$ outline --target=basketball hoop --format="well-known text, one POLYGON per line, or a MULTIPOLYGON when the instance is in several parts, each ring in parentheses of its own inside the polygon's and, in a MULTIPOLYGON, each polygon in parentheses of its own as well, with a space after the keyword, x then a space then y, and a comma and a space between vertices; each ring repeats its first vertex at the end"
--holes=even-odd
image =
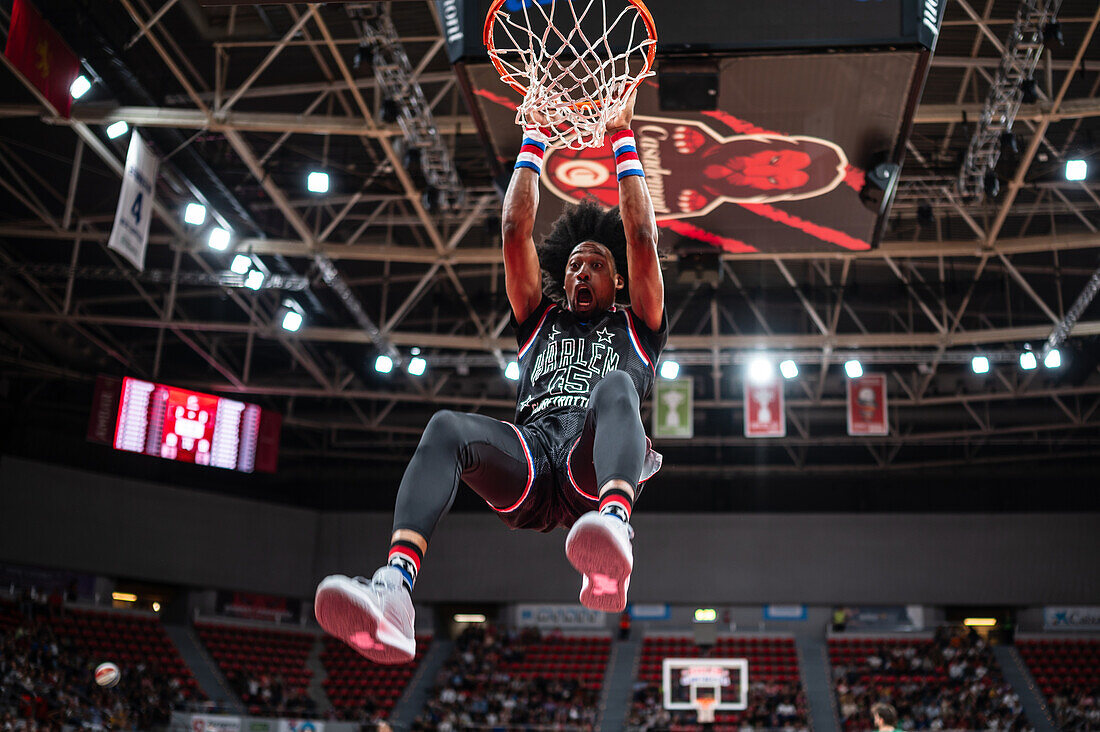
POLYGON ((697 715, 697 722, 701 724, 712 724, 715 720, 715 706, 718 701, 714 698, 697 698, 694 702, 697 715))
POLYGON ((525 97, 517 109, 516 124, 549 128, 550 146, 577 149, 603 146, 606 124, 621 113, 628 99, 644 78, 651 76, 656 49, 656 26, 643 0, 494 0, 486 17, 483 37, 488 53, 502 80, 525 97))

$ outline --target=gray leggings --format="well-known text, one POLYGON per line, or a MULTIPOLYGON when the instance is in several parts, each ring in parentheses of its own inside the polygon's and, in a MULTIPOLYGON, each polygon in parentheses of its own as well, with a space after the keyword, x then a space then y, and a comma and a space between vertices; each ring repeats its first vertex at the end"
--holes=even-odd
MULTIPOLYGON (((403 476, 397 496, 393 528, 414 530, 429 540, 439 520, 451 508, 460 478, 491 506, 504 512, 524 498, 535 457, 529 451, 541 448, 531 440, 523 441, 514 425, 485 416, 444 410, 433 415, 403 476)), ((595 472, 597 490, 611 480, 621 479, 636 488, 646 451, 646 439, 640 416, 639 398, 632 380, 625 372, 613 371, 604 376, 590 394, 584 431, 592 430, 592 462, 595 472)))

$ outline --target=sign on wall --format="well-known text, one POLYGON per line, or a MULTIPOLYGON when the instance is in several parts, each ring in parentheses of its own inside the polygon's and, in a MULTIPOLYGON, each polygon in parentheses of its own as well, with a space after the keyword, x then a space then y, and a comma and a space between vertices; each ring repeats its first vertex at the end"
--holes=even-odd
POLYGON ((1100 606, 1046 606, 1044 610, 1044 628, 1052 630, 1100 630, 1100 606))
POLYGON ((681 438, 688 439, 693 437, 693 382, 691 378, 684 378, 675 380, 658 379, 654 384, 653 397, 653 424, 652 435, 655 439, 668 438, 681 438))
POLYGON ((242 725, 242 721, 241 717, 221 715, 191 715, 191 728, 192 732, 241 732, 242 725))
POLYGON ((603 629, 606 625, 606 617, 603 612, 590 610, 580 605, 539 605, 521 604, 516 607, 517 624, 521 626, 532 626, 547 630, 560 629, 564 630, 579 629, 603 629))

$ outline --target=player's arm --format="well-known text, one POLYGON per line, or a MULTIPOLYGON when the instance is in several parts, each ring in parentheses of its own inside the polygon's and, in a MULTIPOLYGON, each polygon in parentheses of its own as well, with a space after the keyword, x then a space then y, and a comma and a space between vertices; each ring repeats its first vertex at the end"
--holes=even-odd
POLYGON ((535 154, 530 138, 525 136, 524 144, 504 200, 502 223, 502 236, 506 291, 512 309, 517 322, 522 323, 536 310, 542 298, 542 282, 540 265, 533 239, 533 232, 539 200, 539 173, 537 169, 541 167, 541 154, 535 154))
POLYGON ((607 124, 607 131, 617 149, 616 162, 620 169, 619 188, 619 205, 627 241, 627 254, 629 273, 629 294, 632 311, 654 332, 661 328, 664 312, 664 285, 657 249, 658 228, 650 195, 643 175, 629 174, 631 166, 640 171, 640 163, 631 163, 629 153, 620 153, 623 148, 622 142, 615 142, 614 138, 616 134, 630 129, 636 95, 635 91, 621 115, 607 124))

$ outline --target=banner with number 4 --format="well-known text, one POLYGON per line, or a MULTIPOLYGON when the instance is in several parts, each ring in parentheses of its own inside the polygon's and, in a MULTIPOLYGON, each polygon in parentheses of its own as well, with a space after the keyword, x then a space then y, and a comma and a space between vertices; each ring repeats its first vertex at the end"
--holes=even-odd
POLYGON ((156 179, 159 160, 135 130, 131 138, 115 220, 108 244, 109 249, 116 251, 140 271, 144 269, 144 262, 153 211, 156 179))

